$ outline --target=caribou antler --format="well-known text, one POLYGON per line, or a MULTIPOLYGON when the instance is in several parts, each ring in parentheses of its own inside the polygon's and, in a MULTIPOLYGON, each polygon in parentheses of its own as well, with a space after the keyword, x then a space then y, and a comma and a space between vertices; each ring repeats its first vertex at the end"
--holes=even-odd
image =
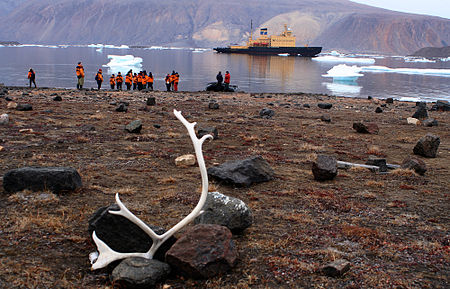
POLYGON ((131 213, 120 200, 118 194, 115 195, 116 202, 120 209, 119 211, 110 210, 109 213, 122 216, 126 218, 135 224, 145 232, 153 241, 151 248, 146 253, 122 253, 112 250, 106 243, 99 239, 94 230, 92 237, 97 247, 98 252, 91 253, 90 257, 92 265, 92 270, 103 268, 112 262, 118 260, 131 257, 142 257, 148 259, 152 259, 155 253, 162 244, 175 233, 188 224, 193 221, 196 217, 202 213, 202 209, 207 197, 208 189, 208 180, 206 167, 202 151, 202 146, 205 140, 209 138, 214 138, 210 135, 206 135, 199 139, 196 136, 194 128, 196 123, 189 123, 182 115, 180 111, 174 110, 175 115, 183 124, 187 129, 193 144, 202 179, 202 188, 200 200, 197 205, 190 214, 169 230, 161 235, 157 234, 141 220, 131 213))

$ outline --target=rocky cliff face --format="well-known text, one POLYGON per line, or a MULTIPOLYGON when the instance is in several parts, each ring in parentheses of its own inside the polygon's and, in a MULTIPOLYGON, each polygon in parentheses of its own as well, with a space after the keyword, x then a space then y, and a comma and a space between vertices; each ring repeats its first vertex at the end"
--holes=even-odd
POLYGON ((9 0, 0 0, 0 6, 6 9, 0 25, 0 40, 15 40, 23 43, 76 44, 99 43, 139 45, 167 45, 212 47, 244 42, 249 34, 250 22, 252 18, 255 32, 258 27, 268 27, 271 34, 280 33, 285 22, 289 25, 297 36, 297 45, 323 46, 325 51, 335 49, 351 52, 376 52, 394 54, 409 54, 423 47, 448 45, 450 41, 450 20, 441 18, 399 13, 363 5, 346 0, 250 0, 244 1, 232 0, 224 1, 202 0, 181 1, 171 0, 77 0, 20 0, 13 3, 9 0))

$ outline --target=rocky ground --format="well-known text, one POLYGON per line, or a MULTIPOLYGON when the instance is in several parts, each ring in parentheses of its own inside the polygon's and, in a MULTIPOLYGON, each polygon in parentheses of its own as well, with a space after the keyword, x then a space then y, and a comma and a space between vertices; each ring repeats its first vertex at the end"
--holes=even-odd
POLYGON ((212 189, 244 201, 252 210, 255 223, 242 234, 233 237, 239 252, 238 265, 228 273, 206 280, 195 280, 173 275, 157 288, 449 288, 449 227, 450 147, 449 112, 429 112, 440 125, 429 127, 407 124, 406 118, 415 112, 415 103, 395 102, 382 107, 385 101, 344 98, 305 94, 267 94, 186 92, 172 93, 162 92, 140 93, 10 88, 9 93, 0 97, 0 114, 7 113, 10 120, 0 126, 0 176, 12 169, 27 166, 67 166, 75 168, 82 176, 83 188, 74 192, 55 195, 50 192, 23 192, 11 194, 0 188, 0 288, 112 288, 106 270, 91 271, 88 256, 95 248, 87 232, 88 219, 98 208, 114 203, 114 194, 118 192, 128 208, 147 223, 169 228, 190 212, 197 203, 201 184, 198 167, 176 167, 174 161, 177 156, 194 152, 185 129, 172 113, 174 108, 180 110, 188 120, 197 122, 199 127, 217 127, 219 138, 204 144, 204 155, 208 167, 230 160, 259 155, 269 162, 276 175, 275 180, 246 187, 233 187, 210 180, 212 189), (436 158, 421 158, 429 168, 424 177, 402 169, 383 174, 360 168, 341 170, 333 181, 315 182, 310 167, 318 154, 331 155, 342 161, 364 164, 370 155, 386 158, 389 164, 399 164, 412 153, 416 142, 427 133, 439 135, 441 142, 436 158), (347 259, 351 265, 350 270, 339 278, 327 277, 321 270, 322 266, 337 259, 347 259), (351 128, 355 121, 369 121, 378 124, 379 134, 358 134, 351 128), (128 133, 123 127, 138 118, 144 126, 139 134, 128 133), (263 108, 273 109, 275 115, 263 118, 258 115, 263 108), (13 103, 32 105, 32 110, 19 112, 13 103), (120 101, 129 102, 127 112, 116 112, 120 101), (146 99, 151 96, 156 98, 156 106, 146 106, 146 99), (320 109, 317 103, 332 103, 330 110, 320 109), (218 103, 218 109, 208 108, 211 101, 218 103), (381 107, 382 113, 375 113, 376 107, 381 107), (61 101, 53 100, 60 95, 61 101))

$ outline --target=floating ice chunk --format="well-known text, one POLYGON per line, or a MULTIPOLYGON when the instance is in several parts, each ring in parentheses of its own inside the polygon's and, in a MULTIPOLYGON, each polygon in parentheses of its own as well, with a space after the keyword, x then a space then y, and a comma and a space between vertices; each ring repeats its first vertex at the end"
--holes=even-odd
POLYGON ((361 66, 362 72, 373 72, 390 73, 413 74, 435 76, 450 77, 450 69, 434 69, 412 68, 391 68, 384 66, 363 66, 362 68, 361 66))
POLYGON ((118 46, 114 45, 96 44, 91 44, 86 46, 92 48, 96 48, 100 49, 102 48, 117 49, 129 49, 129 46, 125 45, 118 46))
POLYGON ((108 55, 108 59, 110 59, 109 63, 103 66, 105 67, 109 67, 110 71, 110 73, 115 73, 119 72, 126 73, 129 69, 138 70, 143 67, 141 63, 142 63, 143 59, 139 57, 136 57, 132 55, 123 55, 125 56, 117 55, 108 55))
POLYGON ((280 56, 285 57, 291 55, 288 53, 282 53, 277 55, 280 56))
POLYGON ((408 57, 404 57, 404 61, 407 62, 417 62, 430 63, 434 63, 437 61, 433 60, 432 60, 424 58, 408 57))
POLYGON ((332 82, 334 83, 323 83, 329 91, 330 90, 334 95, 351 96, 359 96, 362 88, 361 86, 348 84, 340 83, 332 82))
POLYGON ((345 64, 340 64, 335 66, 327 72, 328 73, 321 76, 326 77, 332 77, 334 81, 335 80, 346 81, 353 81, 357 79, 359 77, 364 75, 358 72, 361 72, 361 68, 357 66, 349 66, 345 64))
POLYGON ((351 57, 337 56, 327 55, 325 56, 321 56, 313 58, 312 60, 322 62, 330 62, 349 63, 369 64, 373 64, 375 63, 375 59, 371 58, 363 58, 351 57))
POLYGON ((96 52, 102 53, 103 51, 103 47, 96 49, 96 52))
POLYGON ((445 62, 450 61, 450 57, 446 57, 448 58, 441 58, 440 61, 445 62))
POLYGON ((423 99, 416 97, 401 97, 397 100, 401 101, 410 102, 415 102, 424 101, 423 99))
POLYGON ((330 52, 329 55, 336 56, 341 56, 341 53, 338 52, 334 50, 330 52))

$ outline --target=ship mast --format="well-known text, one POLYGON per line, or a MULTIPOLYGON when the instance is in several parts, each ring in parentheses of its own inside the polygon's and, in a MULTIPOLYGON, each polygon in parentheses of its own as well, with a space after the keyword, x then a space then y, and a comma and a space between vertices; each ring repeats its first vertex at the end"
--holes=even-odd
POLYGON ((250 40, 254 40, 252 38, 253 33, 253 29, 252 20, 251 21, 251 31, 250 40))

